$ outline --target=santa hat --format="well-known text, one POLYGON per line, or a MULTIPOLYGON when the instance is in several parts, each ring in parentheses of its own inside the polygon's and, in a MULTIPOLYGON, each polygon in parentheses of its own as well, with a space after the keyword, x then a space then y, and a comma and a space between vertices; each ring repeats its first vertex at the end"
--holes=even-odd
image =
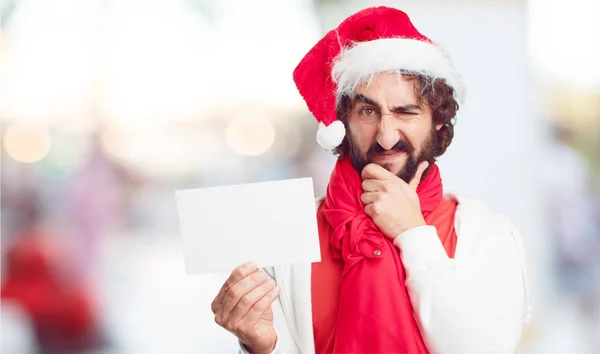
POLYGON ((430 39, 423 35, 414 27, 406 13, 389 7, 373 7, 361 11, 344 20, 338 27, 328 32, 304 57, 294 71, 293 77, 297 87, 308 107, 319 123, 317 142, 326 149, 333 149, 341 143, 345 135, 344 124, 336 118, 336 104, 342 93, 352 91, 360 80, 372 74, 393 70, 400 70, 424 75, 433 79, 444 79, 446 84, 453 88, 455 100, 461 101, 464 90, 456 73, 448 58, 430 39))

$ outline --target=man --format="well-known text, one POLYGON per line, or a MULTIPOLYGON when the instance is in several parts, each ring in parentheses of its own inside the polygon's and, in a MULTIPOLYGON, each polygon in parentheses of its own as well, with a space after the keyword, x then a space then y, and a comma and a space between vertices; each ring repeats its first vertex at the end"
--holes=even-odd
POLYGON ((490 211, 482 202, 443 194, 440 174, 434 159, 443 154, 453 138, 453 121, 463 90, 452 66, 431 41, 416 30, 405 13, 392 8, 378 7, 364 10, 348 18, 323 38, 307 53, 294 72, 294 80, 309 109, 321 124, 316 139, 325 148, 334 150, 340 156, 329 181, 326 196, 318 201, 318 222, 322 261, 311 265, 292 265, 260 270, 250 263, 235 269, 211 305, 216 322, 237 336, 243 352, 262 353, 509 353, 514 351, 520 339, 523 321, 529 313, 524 249, 517 229, 505 218, 490 211))

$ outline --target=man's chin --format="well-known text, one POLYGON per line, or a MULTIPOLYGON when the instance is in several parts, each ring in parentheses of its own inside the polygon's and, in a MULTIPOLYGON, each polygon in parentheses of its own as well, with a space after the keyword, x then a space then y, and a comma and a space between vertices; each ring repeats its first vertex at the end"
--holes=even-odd
POLYGON ((390 172, 397 175, 403 170, 406 164, 406 160, 404 156, 400 155, 401 156, 395 156, 395 158, 381 157, 376 158, 373 162, 383 167, 390 172))
POLYGON ((403 172, 405 163, 384 162, 379 161, 375 163, 381 166, 393 174, 398 176, 403 172))
POLYGON ((399 162, 393 162, 375 161, 373 162, 381 166, 390 172, 403 180, 408 183, 415 175, 416 169, 413 168, 411 172, 405 161, 399 162))

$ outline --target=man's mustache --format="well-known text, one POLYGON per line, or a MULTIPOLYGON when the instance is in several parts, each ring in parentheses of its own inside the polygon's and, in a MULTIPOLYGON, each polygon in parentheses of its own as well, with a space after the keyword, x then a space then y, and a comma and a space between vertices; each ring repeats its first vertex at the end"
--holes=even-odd
POLYGON ((374 142, 371 146, 367 152, 367 156, 373 156, 384 153, 395 152, 406 152, 412 154, 414 150, 411 144, 403 140, 399 140, 391 149, 387 150, 381 146, 378 142, 374 142))

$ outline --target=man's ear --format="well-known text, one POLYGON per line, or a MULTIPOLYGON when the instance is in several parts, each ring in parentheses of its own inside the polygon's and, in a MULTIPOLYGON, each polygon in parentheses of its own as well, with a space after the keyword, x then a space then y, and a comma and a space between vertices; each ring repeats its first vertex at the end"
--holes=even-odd
POLYGON ((439 131, 443 125, 442 123, 437 123, 435 127, 436 127, 436 131, 439 131))

